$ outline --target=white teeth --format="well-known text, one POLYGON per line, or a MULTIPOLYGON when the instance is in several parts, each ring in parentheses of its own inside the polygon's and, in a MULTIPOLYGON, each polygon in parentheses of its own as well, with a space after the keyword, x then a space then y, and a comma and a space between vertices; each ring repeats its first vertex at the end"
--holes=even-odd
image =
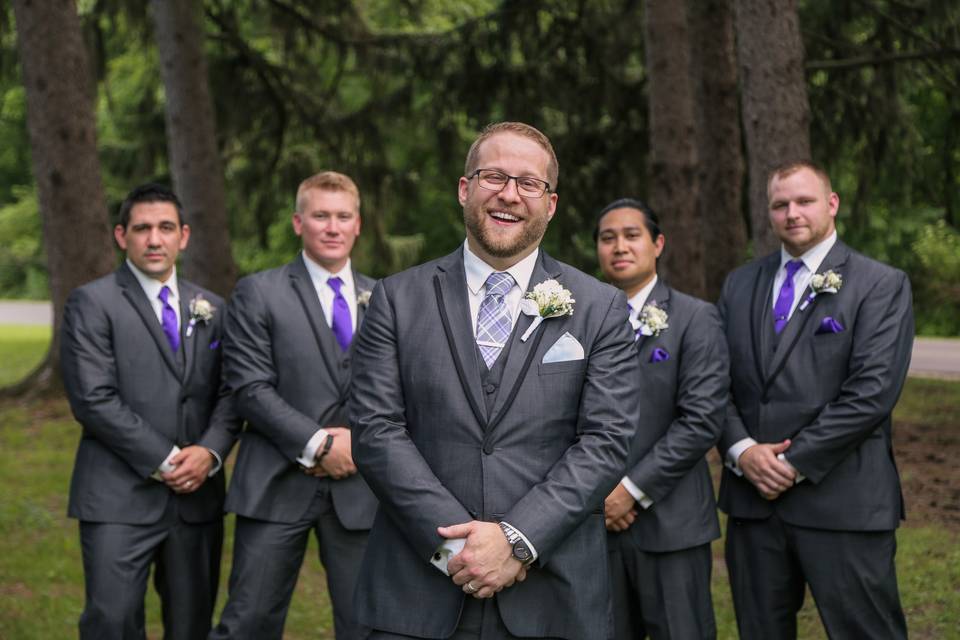
POLYGON ((491 216, 495 218, 507 221, 515 222, 520 220, 520 218, 511 214, 505 212, 501 212, 491 212, 491 216))

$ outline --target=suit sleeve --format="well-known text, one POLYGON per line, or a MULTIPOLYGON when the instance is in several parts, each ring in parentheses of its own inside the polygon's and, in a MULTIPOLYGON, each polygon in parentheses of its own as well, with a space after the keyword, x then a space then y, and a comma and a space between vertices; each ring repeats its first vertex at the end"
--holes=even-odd
MULTIPOLYGON (((221 378, 217 402, 211 415, 208 426, 198 443, 198 444, 216 452, 221 462, 225 461, 236 441, 244 423, 237 412, 235 399, 225 379, 225 373, 221 365, 221 378)), ((225 349, 222 344, 220 349, 216 351, 218 358, 222 358, 225 349)), ((220 319, 221 331, 224 320, 220 319)), ((220 305, 223 308, 222 301, 220 305)))
MULTIPOLYGON (((731 446, 744 439, 751 437, 743 421, 728 385, 728 389, 724 423, 718 443, 718 450, 722 459, 726 459, 727 452, 731 446)), ((730 334, 728 305, 731 298, 730 291, 732 276, 727 276, 717 306, 723 331, 725 336, 730 334)))
POLYGON ((406 536, 411 545, 426 563, 444 540, 437 532, 437 527, 471 521, 472 516, 437 478, 410 437, 405 416, 405 402, 400 373, 395 314, 387 287, 382 280, 375 289, 354 347, 349 415, 352 428, 352 450, 355 463, 366 481, 379 500, 380 507, 406 536))
POLYGON ((626 297, 619 291, 611 300, 596 339, 591 346, 580 403, 577 440, 556 463, 542 482, 538 483, 512 507, 503 519, 524 534, 537 549, 539 563, 546 563, 550 555, 589 514, 600 508, 604 499, 623 476, 632 448, 636 444, 636 455, 642 455, 653 443, 654 433, 640 432, 634 442, 638 421, 638 401, 639 365, 632 333, 627 322, 626 297))
POLYGON ((257 288, 257 281, 251 277, 240 281, 233 293, 227 315, 224 345, 224 365, 226 384, 233 390, 237 412, 257 431, 269 439, 294 464, 312 436, 321 426, 286 402, 277 391, 278 375, 272 353, 271 322, 266 306, 257 288))
MULTIPOLYGON (((695 312, 683 335, 679 356, 675 417, 664 434, 644 457, 627 474, 631 481, 656 502, 665 498, 673 489, 716 443, 724 426, 729 386, 729 359, 726 342, 717 313, 712 305, 701 305, 695 312)), ((641 381, 641 416, 646 415, 643 406, 644 401, 653 397, 658 392, 641 381)), ((641 379, 644 368, 641 364, 641 379)))
POLYGON ((903 272, 893 271, 880 280, 865 296, 857 313, 847 375, 835 399, 824 407, 815 421, 799 431, 786 453, 787 459, 810 481, 817 483, 864 441, 892 411, 900 395, 910 362, 914 332, 910 282, 903 272))
POLYGON ((159 432, 126 404, 120 396, 111 325, 103 306, 89 291, 82 288, 73 291, 67 299, 61 333, 61 366, 64 385, 74 415, 88 433, 126 462, 143 478, 149 477, 167 457, 175 443, 159 432))

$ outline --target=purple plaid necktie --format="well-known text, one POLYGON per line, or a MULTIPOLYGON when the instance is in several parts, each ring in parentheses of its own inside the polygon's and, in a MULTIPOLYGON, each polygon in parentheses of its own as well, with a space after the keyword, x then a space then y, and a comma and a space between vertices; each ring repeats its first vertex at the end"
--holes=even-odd
POLYGON ((794 285, 793 280, 794 276, 799 269, 804 264, 802 260, 797 259, 787 262, 785 266, 786 272, 786 277, 780 289, 774 308, 774 327, 777 334, 781 332, 787 324, 789 319, 790 313, 794 300, 794 285))
POLYGON ((640 339, 641 333, 641 329, 638 327, 637 329, 633 330, 633 325, 631 321, 633 314, 634 309, 632 305, 628 302, 628 322, 634 332, 634 338, 635 342, 640 339))
POLYGON ((476 331, 476 340, 484 360, 488 368, 493 365, 510 335, 511 329, 511 319, 504 297, 514 285, 514 279, 509 273, 493 272, 488 277, 485 284, 486 288, 486 293, 479 308, 476 331))
POLYGON ((168 301, 170 293, 170 288, 164 284, 158 296, 162 303, 162 312, 161 317, 163 330, 173 351, 177 352, 180 342, 180 338, 176 313, 168 301))
POLYGON ((331 327, 334 334, 342 350, 346 351, 349 347, 351 343, 353 335, 353 328, 349 308, 346 300, 342 294, 341 289, 343 282, 339 277, 332 277, 327 280, 327 283, 334 292, 333 307, 331 327))

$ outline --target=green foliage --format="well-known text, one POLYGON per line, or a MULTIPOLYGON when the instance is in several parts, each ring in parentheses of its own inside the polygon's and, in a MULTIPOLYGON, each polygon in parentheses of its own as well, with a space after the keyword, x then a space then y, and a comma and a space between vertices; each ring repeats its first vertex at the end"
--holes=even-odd
POLYGON ((13 187, 11 195, 14 201, 0 207, 0 238, 5 239, 0 245, 0 295, 6 297, 32 299, 44 299, 48 297, 45 256, 41 242, 42 238, 36 193, 29 187, 13 187))
POLYGON ((0 388, 14 383, 22 379, 41 362, 45 354, 51 338, 51 330, 49 326, 26 325, 8 325, 0 325, 0 360, 3 364, 0 368, 0 388))
POLYGON ((914 273, 913 282, 915 294, 915 304, 918 310, 918 333, 926 335, 960 335, 960 234, 941 220, 934 224, 923 226, 912 246, 918 266, 914 273))

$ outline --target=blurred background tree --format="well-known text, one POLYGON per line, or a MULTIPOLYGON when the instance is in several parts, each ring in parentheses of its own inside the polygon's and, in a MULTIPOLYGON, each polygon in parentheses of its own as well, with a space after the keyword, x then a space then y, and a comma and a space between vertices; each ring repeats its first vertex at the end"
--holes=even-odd
MULTIPOLYGON (((225 214, 206 231, 230 239, 231 252, 211 252, 220 281, 288 261, 299 247, 289 222, 296 186, 305 176, 330 167, 354 176, 361 189, 364 227, 355 262, 365 271, 381 276, 450 251, 464 238, 455 186, 468 144, 485 123, 506 118, 527 121, 550 135, 560 159, 560 209, 547 234, 545 248, 557 257, 594 273, 593 227, 596 210, 615 198, 627 195, 655 200, 666 223, 673 281, 712 300, 729 268, 769 248, 756 198, 758 167, 807 143, 814 160, 826 165, 841 196, 840 235, 858 250, 907 270, 915 283, 918 330, 926 334, 960 335, 960 290, 956 261, 960 202, 960 4, 949 0, 812 0, 754 3, 731 0, 689 1, 665 23, 685 40, 671 43, 645 31, 647 6, 664 4, 637 0, 404 0, 205 0, 193 17, 200 29, 208 87, 213 117, 188 123, 212 141, 221 162, 190 169, 195 191, 223 180, 225 214), (756 76, 757 60, 777 62, 759 37, 784 30, 800 33, 792 48, 800 93, 783 104, 770 104, 784 75, 756 76), (686 124, 682 134, 665 135, 651 100, 654 87, 685 88, 667 95, 686 124), (801 107, 805 92, 809 120, 787 134, 750 134, 759 117, 783 128, 782 108, 801 107), (657 196, 678 174, 659 174, 655 148, 674 156, 697 192, 657 196), (687 63, 659 69, 651 59, 655 38, 689 54, 687 63), (762 5, 768 9, 759 18, 743 9, 762 5)), ((147 4, 130 0, 78 0, 76 6, 89 65, 100 170, 110 214, 132 185, 152 180, 184 185, 168 155, 178 134, 170 124, 170 78, 163 75, 154 18, 147 4)), ((13 9, 0 8, 0 297, 50 297, 39 210, 43 205, 33 176, 23 75, 13 9)), ((83 224, 62 212, 61 225, 83 224)))

